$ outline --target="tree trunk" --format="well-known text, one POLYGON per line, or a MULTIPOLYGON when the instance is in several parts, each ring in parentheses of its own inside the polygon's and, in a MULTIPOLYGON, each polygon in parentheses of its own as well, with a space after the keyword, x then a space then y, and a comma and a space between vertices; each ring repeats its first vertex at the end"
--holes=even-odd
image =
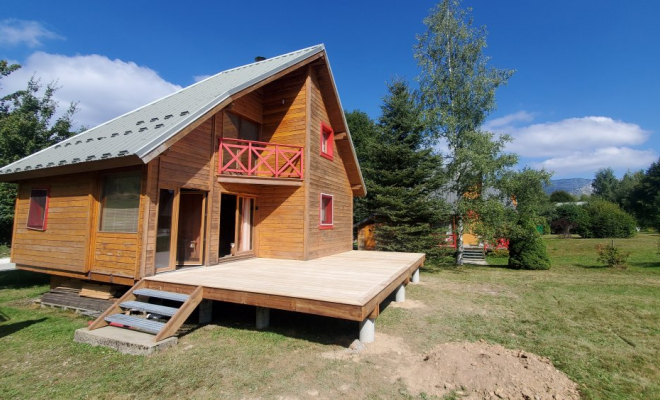
POLYGON ((462 215, 457 215, 456 234, 456 265, 463 265, 463 258, 464 250, 463 235, 464 229, 462 215))

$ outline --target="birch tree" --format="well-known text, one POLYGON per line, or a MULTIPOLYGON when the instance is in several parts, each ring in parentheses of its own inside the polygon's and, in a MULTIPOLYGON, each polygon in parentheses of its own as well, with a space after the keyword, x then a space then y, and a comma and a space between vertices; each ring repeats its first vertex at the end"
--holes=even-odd
POLYGON ((489 66, 489 59, 483 52, 486 46, 486 31, 484 27, 474 27, 470 9, 463 10, 459 0, 443 0, 424 21, 427 31, 418 37, 418 43, 415 47, 415 57, 421 69, 419 79, 422 102, 425 111, 426 125, 437 140, 439 148, 444 148, 444 169, 450 181, 444 189, 451 192, 457 197, 452 210, 456 218, 455 231, 457 242, 456 265, 463 264, 463 234, 466 215, 478 216, 481 208, 485 210, 489 200, 484 195, 484 189, 495 187, 502 174, 517 162, 517 156, 504 153, 504 148, 510 137, 506 135, 495 135, 481 129, 488 115, 496 108, 495 95, 496 89, 507 82, 513 74, 513 70, 502 70, 489 66))

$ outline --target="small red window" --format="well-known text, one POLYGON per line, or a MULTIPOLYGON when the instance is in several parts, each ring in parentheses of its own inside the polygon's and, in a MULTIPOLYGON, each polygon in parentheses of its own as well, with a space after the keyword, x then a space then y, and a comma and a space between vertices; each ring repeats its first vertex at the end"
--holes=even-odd
POLYGON ((49 191, 46 187, 42 189, 31 189, 29 210, 28 215, 27 228, 32 229, 45 231, 47 224, 47 217, 49 197, 49 191))
POLYGON ((333 158, 334 132, 330 126, 322 122, 321 125, 321 156, 332 160, 333 158))
POLYGON ((321 194, 320 209, 320 229, 331 229, 333 226, 333 196, 326 194, 321 194))

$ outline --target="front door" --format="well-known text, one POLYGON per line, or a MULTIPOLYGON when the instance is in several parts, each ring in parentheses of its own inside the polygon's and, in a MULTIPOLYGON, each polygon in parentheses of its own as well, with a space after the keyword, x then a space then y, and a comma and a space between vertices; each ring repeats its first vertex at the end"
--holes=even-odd
POLYGON ((177 246, 177 265, 202 265, 204 261, 204 230, 205 208, 206 193, 197 191, 187 191, 181 190, 180 194, 179 203, 177 246))

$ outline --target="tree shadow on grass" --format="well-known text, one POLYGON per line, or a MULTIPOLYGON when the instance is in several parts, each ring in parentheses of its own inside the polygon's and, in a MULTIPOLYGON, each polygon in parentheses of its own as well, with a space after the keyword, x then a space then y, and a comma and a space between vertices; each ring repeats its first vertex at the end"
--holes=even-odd
POLYGON ((28 271, 16 270, 11 270, 7 271, 0 271, 0 289, 18 289, 31 287, 46 284, 49 282, 49 276, 45 274, 36 273, 28 271))
POLYGON ((660 268, 660 262, 629 262, 628 264, 631 266, 635 267, 646 268, 660 268))
POLYGON ((49 318, 43 317, 39 319, 29 320, 2 325, 0 325, 0 338, 13 334, 17 332, 34 324, 40 323, 45 321, 49 318))
POLYGON ((611 267, 609 267, 605 265, 599 264, 575 264, 576 267, 586 269, 607 269, 611 267))

